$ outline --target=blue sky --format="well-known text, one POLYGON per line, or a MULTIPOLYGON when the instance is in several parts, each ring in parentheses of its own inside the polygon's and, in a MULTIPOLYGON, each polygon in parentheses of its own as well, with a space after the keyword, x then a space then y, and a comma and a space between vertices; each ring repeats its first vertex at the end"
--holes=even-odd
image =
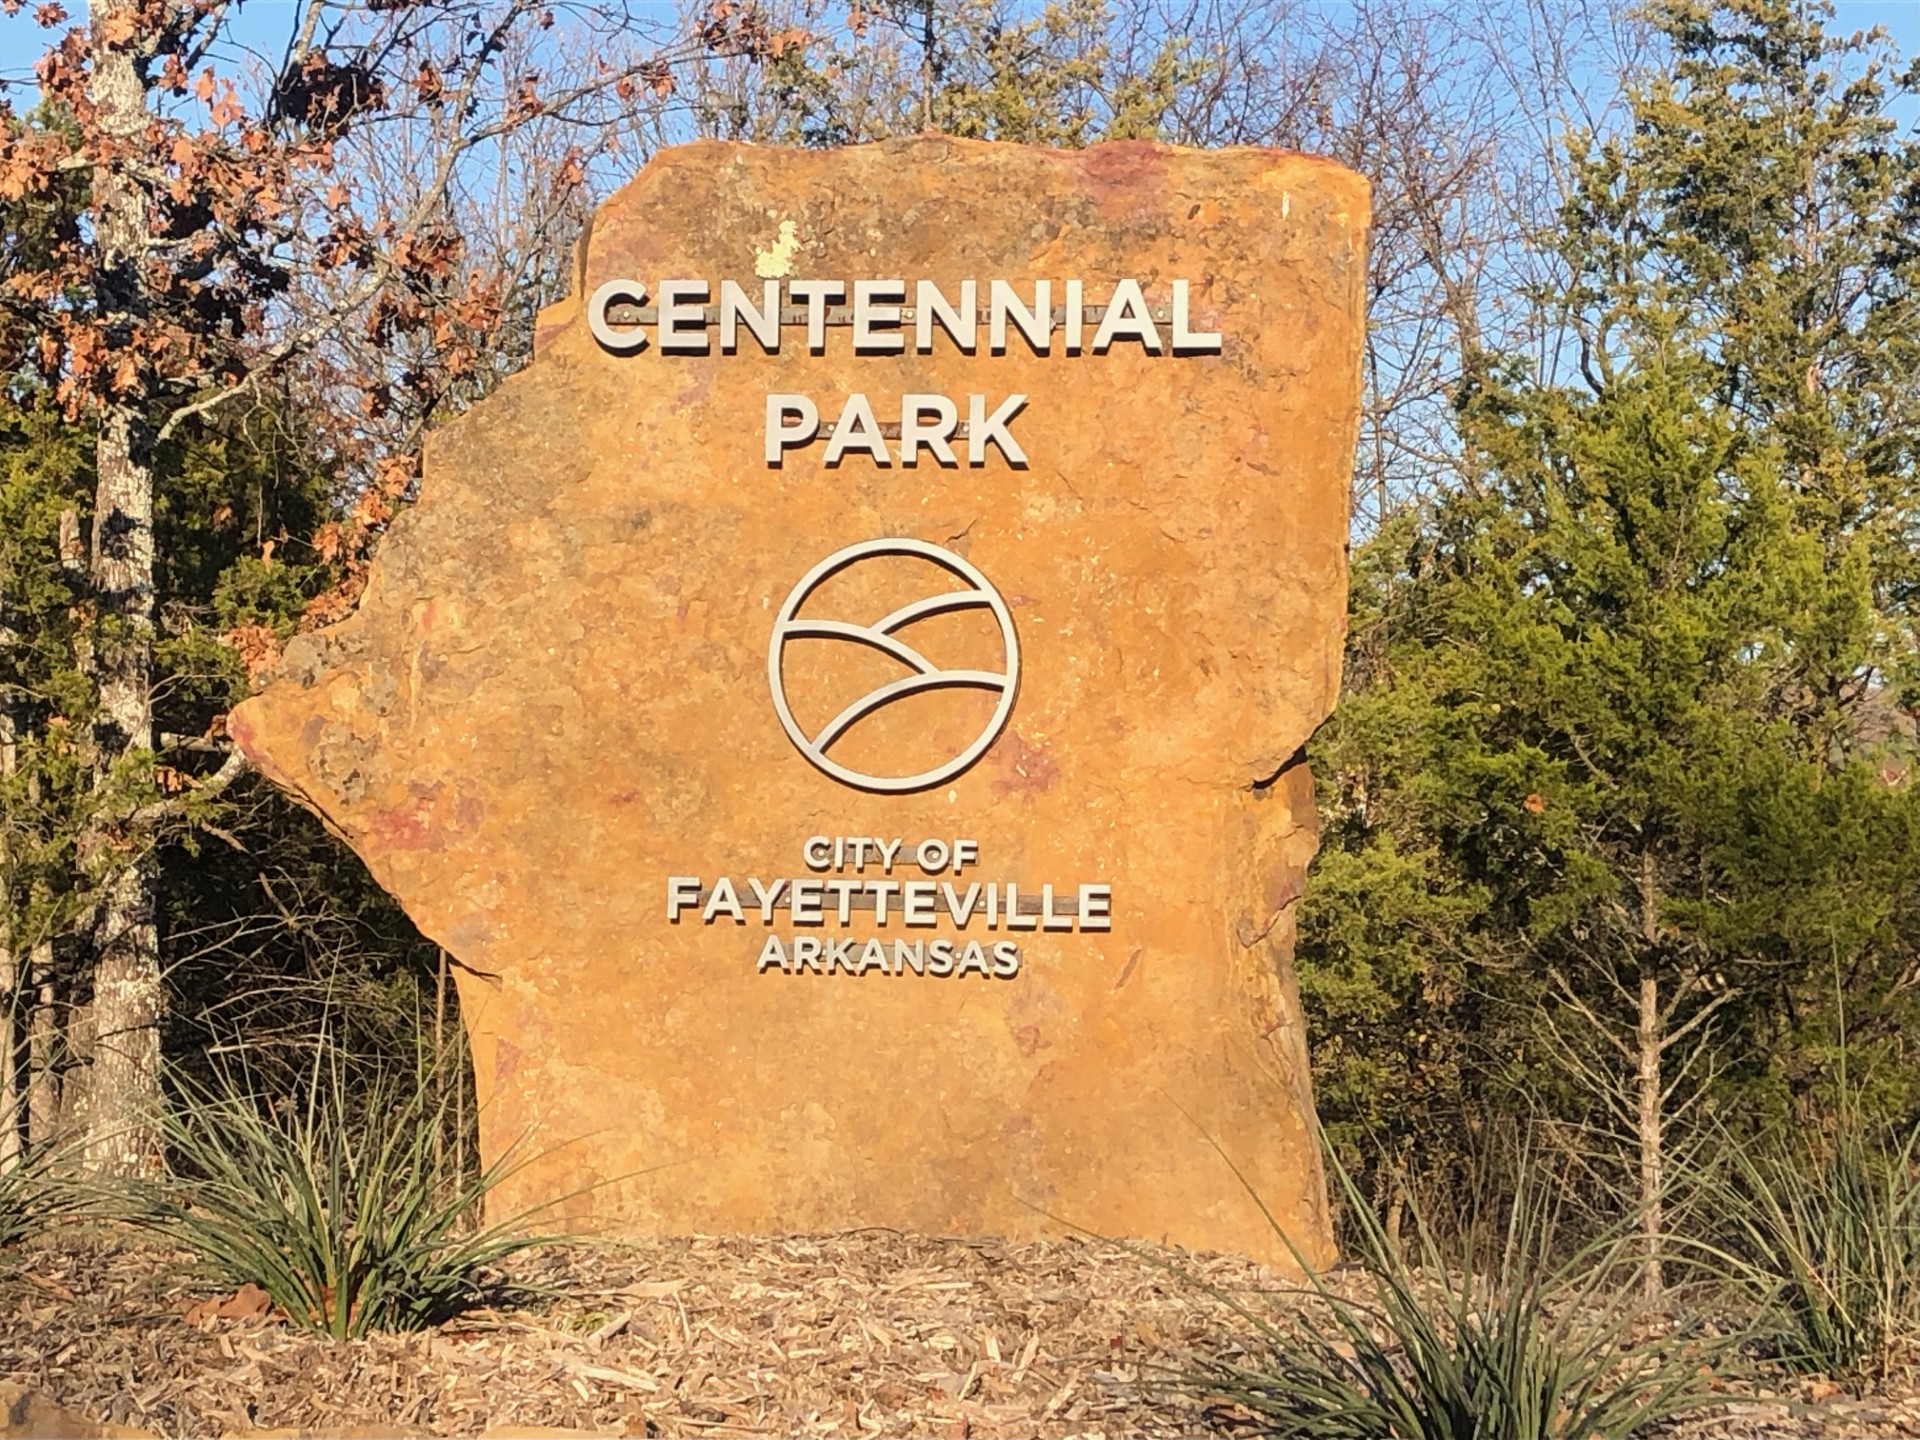
MULTIPOLYGON (((1889 30, 1905 55, 1920 55, 1920 0, 1837 0, 1836 28, 1843 31, 1881 26, 1889 30)), ((47 34, 30 19, 34 0, 27 0, 26 10, 11 18, 0 17, 0 76, 12 81, 31 81, 31 67, 43 49, 47 34)), ((237 32, 244 42, 279 49, 294 0, 242 0, 237 32)), ((643 0, 645 10, 658 8, 664 19, 674 8, 667 0, 643 0)), ((68 9, 77 15, 85 10, 82 0, 65 0, 68 9)))
MULTIPOLYGON (((1878 26, 1887 30, 1904 56, 1920 56, 1920 0, 1837 0, 1834 29, 1843 33, 1878 26)), ((35 24, 30 15, 37 0, 25 0, 25 9, 14 17, 0 16, 0 81, 15 87, 13 100, 22 109, 31 104, 32 68, 51 34, 35 24)), ((238 43, 270 54, 278 60, 295 6, 294 0, 242 0, 232 32, 238 43)), ((625 0, 636 12, 658 11, 663 22, 670 18, 675 8, 671 0, 625 0)), ((1897 113, 1908 126, 1920 126, 1920 101, 1910 96, 1897 113)), ((84 0, 62 0, 75 16, 85 13, 84 0)), ((1330 8, 1340 7, 1344 0, 1319 0, 1330 8)), ((219 58, 230 64, 240 57, 230 52, 219 58)))
POLYGON ((1877 24, 1886 27, 1901 44, 1903 51, 1909 55, 1920 53, 1920 0, 1839 0, 1837 19, 1844 28, 1867 28, 1877 24))
MULTIPOLYGON (((1888 31, 1904 55, 1911 57, 1920 56, 1920 0, 1838 0, 1835 29, 1861 31, 1878 25, 1888 31)), ((1900 107, 1901 117, 1909 126, 1920 124, 1920 105, 1910 97, 1908 103, 1900 107)))

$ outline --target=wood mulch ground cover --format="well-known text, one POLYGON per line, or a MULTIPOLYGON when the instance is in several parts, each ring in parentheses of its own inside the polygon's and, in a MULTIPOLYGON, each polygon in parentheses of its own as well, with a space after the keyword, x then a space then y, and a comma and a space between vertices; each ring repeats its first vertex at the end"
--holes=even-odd
MULTIPOLYGON (((388 1428, 447 1435, 533 1425, 640 1435, 834 1435, 1029 1436, 1194 1434, 1199 1415, 1153 1389, 1150 1371, 1184 1348, 1228 1339, 1232 1314, 1162 1267, 1112 1248, 1072 1240, 1019 1245, 929 1239, 871 1231, 824 1237, 677 1240, 545 1252, 516 1267, 515 1278, 551 1293, 508 1310, 473 1313, 431 1333, 335 1344, 266 1318, 186 1317, 210 1291, 190 1284, 186 1259, 118 1238, 42 1247, 0 1286, 0 1380, 36 1389, 77 1413, 173 1435, 238 1434, 257 1428, 388 1428)), ((1259 1289, 1279 1283, 1242 1258, 1177 1256, 1174 1263, 1213 1284, 1259 1289)))
MULTIPOLYGON (((543 1292, 510 1308, 473 1313, 430 1333, 334 1344, 192 1283, 186 1258, 115 1233, 77 1232, 38 1247, 0 1274, 0 1385, 22 1386, 80 1416, 173 1437, 288 1432, 445 1435, 576 1432, 689 1436, 1183 1436, 1209 1433, 1208 1414, 1160 1384, 1187 1351, 1238 1345, 1248 1325, 1205 1292, 1203 1284, 1282 1304, 1287 1284, 1242 1258, 1119 1248, 1072 1240, 1024 1244, 936 1239, 868 1231, 830 1236, 671 1240, 546 1252, 519 1265, 514 1278, 543 1292)), ((1806 1383, 1776 1396, 1750 1392, 1670 1433, 1678 1440, 1877 1440, 1920 1436, 1920 1401, 1854 1400, 1806 1383)))

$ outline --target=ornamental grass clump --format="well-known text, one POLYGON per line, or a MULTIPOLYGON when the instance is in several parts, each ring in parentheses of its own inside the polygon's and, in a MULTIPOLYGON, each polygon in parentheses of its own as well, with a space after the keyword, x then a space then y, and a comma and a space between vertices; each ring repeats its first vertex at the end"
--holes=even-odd
POLYGON ((428 1327, 488 1299, 502 1260, 557 1239, 521 1230, 527 1214, 487 1225, 479 1219, 482 1202, 517 1163, 505 1158, 464 1174, 445 1159, 446 1089, 427 1076, 406 1085, 378 1084, 354 1099, 344 1084, 316 1076, 297 1107, 277 1107, 233 1081, 189 1093, 167 1118, 165 1132, 177 1177, 151 1194, 144 1219, 197 1254, 212 1278, 226 1285, 257 1284, 293 1324, 343 1339, 428 1327))
POLYGON ((91 1215, 96 1210, 96 1196, 72 1178, 61 1152, 48 1148, 13 1157, 0 1171, 0 1265, 4 1263, 26 1243, 60 1226, 91 1215))
POLYGON ((1345 1172, 1333 1163, 1349 1210, 1356 1287, 1321 1276, 1287 1240, 1307 1279, 1296 1303, 1261 1309, 1222 1295, 1256 1330, 1257 1340, 1238 1356, 1203 1356, 1181 1377, 1180 1387, 1205 1402, 1218 1428, 1232 1433, 1317 1440, 1622 1440, 1645 1426, 1696 1407, 1709 1399, 1706 1345, 1661 1335, 1641 1308, 1632 1236, 1623 1231, 1556 1261, 1556 1205, 1545 1186, 1523 1183, 1502 1226, 1471 1222, 1454 1255, 1447 1256, 1418 1208, 1409 1204, 1413 1235, 1407 1248, 1393 1242, 1345 1172))
POLYGON ((1781 1358, 1791 1365, 1874 1387, 1912 1376, 1920 1364, 1920 1131, 1901 1139, 1848 1123, 1830 1143, 1818 1147, 1778 1137, 1753 1148, 1730 1144, 1730 1173, 1716 1197, 1734 1228, 1732 1271, 1779 1327, 1781 1358))

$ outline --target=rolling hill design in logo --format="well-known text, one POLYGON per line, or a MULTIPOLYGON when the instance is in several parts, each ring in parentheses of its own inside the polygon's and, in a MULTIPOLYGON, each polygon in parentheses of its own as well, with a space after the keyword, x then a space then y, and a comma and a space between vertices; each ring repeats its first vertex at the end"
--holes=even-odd
MULTIPOLYGON (((1018 645, 1008 606, 983 574, 962 557, 929 542, 900 538, 864 541, 835 552, 810 570, 790 591, 775 622, 768 653, 769 688, 782 726, 797 749, 822 772, 852 787, 885 793, 905 793, 935 786, 961 774, 990 747, 1010 717, 1019 675, 1018 645), (828 754, 865 722, 923 696, 969 691, 992 699, 991 710, 974 731, 982 706, 947 707, 948 713, 913 712, 924 722, 895 728, 893 756, 918 748, 938 751, 920 757, 938 762, 916 771, 911 763, 886 767, 870 761, 859 769, 828 754), (930 658, 931 645, 914 633, 924 622, 971 611, 985 611, 997 629, 998 655, 992 664, 930 658), (806 647, 815 660, 810 669, 836 669, 815 690, 854 687, 858 692, 836 708, 809 694, 810 704, 795 704, 794 641, 831 642, 822 651, 806 647), (880 613, 868 620, 799 613, 823 586, 836 592, 820 609, 855 604, 880 613), (882 658, 889 671, 885 677, 849 663, 839 647, 853 647, 882 658), (900 600, 901 588, 923 585, 930 574, 945 584, 956 578, 962 585, 900 600), (802 726, 794 711, 816 709, 812 726, 802 726)), ((971 643, 975 659, 983 636, 949 637, 971 643)), ((966 653, 969 646, 949 644, 949 651, 966 653)))

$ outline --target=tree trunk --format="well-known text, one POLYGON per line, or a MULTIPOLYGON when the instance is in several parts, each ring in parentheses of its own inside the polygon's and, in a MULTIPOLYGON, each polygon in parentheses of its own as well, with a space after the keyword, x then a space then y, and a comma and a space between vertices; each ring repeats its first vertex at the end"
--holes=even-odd
POLYGON ((1664 1288, 1662 1254, 1664 1174, 1662 1058, 1666 1044, 1665 1019, 1660 1008, 1660 987, 1654 960, 1659 948, 1661 898, 1656 860, 1650 848, 1642 851, 1639 877, 1642 950, 1638 991, 1636 1095, 1640 1183, 1640 1225, 1645 1241, 1644 1296, 1649 1305, 1659 1302, 1664 1288))
POLYGON ((57 1066, 57 1029, 56 994, 51 980, 52 942, 42 941, 33 948, 27 969, 28 981, 34 992, 34 1003, 28 1015, 26 1081, 26 1132, 29 1145, 38 1148, 51 1144, 60 1133, 61 1112, 60 1081, 57 1066))
POLYGON ((1640 1180, 1640 1224, 1645 1240, 1644 1297, 1651 1303, 1659 1301, 1663 1290, 1661 1239, 1663 1227, 1663 1133, 1661 1059, 1664 1039, 1657 977, 1649 968, 1641 973, 1639 988, 1637 1050, 1638 1141, 1640 1180))
MULTIPOLYGON (((22 988, 13 902, 12 876, 7 861, 7 840, 4 828, 0 826, 0 1174, 14 1169, 19 1162, 22 1146, 18 1016, 22 1013, 22 988)), ((11 710, 0 704, 0 781, 13 778, 17 762, 15 721, 11 710)))
POLYGON ((87 1081, 87 1156, 89 1168, 100 1174, 126 1176, 146 1173, 159 1159, 159 1026, 164 1005, 153 903, 153 876, 143 862, 118 870, 107 883, 98 926, 91 1012, 92 1061, 87 1081))
POLYGON ((933 106, 936 77, 935 47, 936 43, 936 17, 935 0, 924 0, 922 14, 923 26, 921 40, 922 48, 920 81, 921 85, 921 130, 932 131, 934 127, 933 106))
POLYGON ((22 997, 17 960, 11 948, 0 946, 0 1175, 18 1166, 23 1147, 23 1096, 21 1088, 21 1033, 17 1018, 23 1014, 22 997))
MULTIPOLYGON (((102 884, 94 931, 93 1072, 90 1076, 86 1159, 100 1173, 126 1175, 146 1169, 158 1156, 159 1024, 164 1002, 155 919, 154 873, 140 836, 127 836, 128 858, 102 884)), ((152 748, 151 653, 154 606, 153 488, 137 386, 129 400, 116 400, 102 410, 96 448, 97 477, 90 575, 102 627, 95 662, 98 708, 95 730, 97 781, 104 787, 117 761, 152 748)), ((92 175, 95 236, 98 247, 98 303, 112 340, 125 347, 147 307, 142 265, 149 229, 148 200, 114 148, 123 142, 131 159, 147 123, 144 86, 131 52, 106 42, 119 20, 130 20, 136 32, 149 22, 139 16, 137 0, 99 0, 92 6, 95 68, 89 93, 97 109, 101 153, 92 175)))
POLYGON ((1390 1255, 1397 1259, 1403 1258, 1403 1232, 1406 1207, 1406 1196, 1403 1181, 1396 1175, 1395 1182, 1388 1201, 1383 1224, 1384 1236, 1390 1255))

